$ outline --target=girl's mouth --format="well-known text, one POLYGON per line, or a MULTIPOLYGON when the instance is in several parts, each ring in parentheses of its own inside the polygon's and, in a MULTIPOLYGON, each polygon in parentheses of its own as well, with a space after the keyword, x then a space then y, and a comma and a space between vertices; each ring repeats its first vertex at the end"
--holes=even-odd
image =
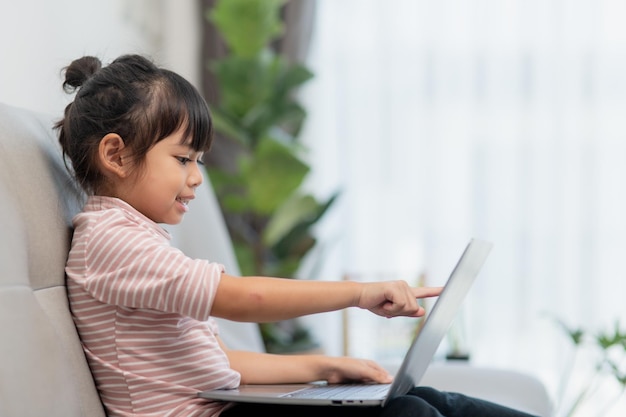
POLYGON ((190 199, 184 198, 178 197, 180 198, 176 198, 176 200, 181 206, 185 212, 188 211, 188 205, 190 201, 190 199))

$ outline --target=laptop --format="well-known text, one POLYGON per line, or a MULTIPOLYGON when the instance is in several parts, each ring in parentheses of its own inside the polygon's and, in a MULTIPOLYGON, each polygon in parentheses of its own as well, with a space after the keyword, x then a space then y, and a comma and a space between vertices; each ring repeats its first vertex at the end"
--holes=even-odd
POLYGON ((383 406, 393 399, 407 393, 420 382, 440 344, 454 319, 464 299, 486 259, 493 245, 489 242, 476 239, 471 239, 448 279, 441 294, 426 317, 421 329, 412 342, 392 383, 386 384, 357 383, 353 384, 327 384, 323 382, 315 382, 307 384, 242 385, 236 389, 223 389, 204 391, 197 394, 202 398, 232 402, 244 402, 278 404, 372 406, 383 406))

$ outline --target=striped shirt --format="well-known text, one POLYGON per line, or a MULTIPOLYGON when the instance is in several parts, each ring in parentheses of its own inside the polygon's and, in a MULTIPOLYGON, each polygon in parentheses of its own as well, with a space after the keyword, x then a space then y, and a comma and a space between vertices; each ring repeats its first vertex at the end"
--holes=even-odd
POLYGON ((224 409, 225 404, 197 398, 198 391, 219 388, 236 388, 240 381, 240 375, 229 367, 229 362, 217 339, 217 325, 210 315, 213 299, 223 271, 222 265, 189 258, 170 244, 170 236, 166 231, 123 201, 115 198, 95 196, 89 198, 83 210, 73 220, 75 231, 66 268, 70 306, 89 364, 102 400, 110 416, 216 416, 224 409))

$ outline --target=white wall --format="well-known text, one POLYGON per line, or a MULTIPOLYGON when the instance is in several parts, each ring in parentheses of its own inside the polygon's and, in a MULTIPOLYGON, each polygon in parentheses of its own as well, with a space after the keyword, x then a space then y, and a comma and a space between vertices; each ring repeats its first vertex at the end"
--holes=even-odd
POLYGON ((180 73, 197 85, 198 75, 196 50, 199 46, 199 24, 201 17, 194 0, 108 0, 104 1, 88 0, 0 0, 0 102, 44 112, 60 115, 70 97, 61 91, 61 70, 74 59, 84 55, 95 55, 102 59, 105 64, 120 55, 126 53, 139 53, 151 56, 160 64, 180 73))

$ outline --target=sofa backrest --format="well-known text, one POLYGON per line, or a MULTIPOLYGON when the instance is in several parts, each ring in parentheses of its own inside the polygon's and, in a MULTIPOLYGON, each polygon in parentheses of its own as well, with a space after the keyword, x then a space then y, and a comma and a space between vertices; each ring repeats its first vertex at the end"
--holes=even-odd
MULTIPOLYGON (((84 200, 83 195, 73 183, 62 161, 61 150, 52 127, 55 121, 52 117, 0 103, 0 417, 56 416, 69 417, 77 416, 100 417, 104 412, 70 315, 65 284, 64 268, 71 238, 71 219, 79 210, 84 200)), ((214 260, 224 264, 228 272, 237 275, 238 268, 224 220, 211 187, 207 184, 197 190, 192 209, 180 225, 168 228, 173 237, 173 243, 190 256, 214 260)), ((263 346, 257 325, 219 320, 222 338, 230 348, 263 351, 263 346)))
POLYGON ((64 269, 70 241, 70 221, 81 205, 81 194, 73 185, 62 162, 60 148, 52 129, 53 119, 24 110, 0 104, 0 416, 105 416, 69 312, 65 286, 64 269))

